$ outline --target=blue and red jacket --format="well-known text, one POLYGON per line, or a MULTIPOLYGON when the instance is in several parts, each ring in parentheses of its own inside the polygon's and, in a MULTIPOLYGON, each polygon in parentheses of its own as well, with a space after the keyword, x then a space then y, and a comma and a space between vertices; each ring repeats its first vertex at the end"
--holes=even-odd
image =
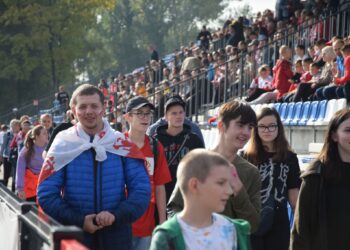
POLYGON ((82 228, 85 216, 89 214, 97 214, 102 211, 108 211, 115 215, 115 221, 112 225, 99 230, 94 234, 84 233, 84 244, 91 249, 107 250, 112 249, 130 250, 132 245, 131 223, 137 220, 144 212, 147 208, 149 204, 151 194, 150 181, 142 160, 123 157, 107 152, 107 159, 102 162, 95 161, 94 151, 91 149, 82 153, 65 167, 52 175, 39 184, 37 194, 39 204, 46 213, 64 225, 75 225, 82 228), (125 186, 127 190, 127 196, 125 190, 125 186))

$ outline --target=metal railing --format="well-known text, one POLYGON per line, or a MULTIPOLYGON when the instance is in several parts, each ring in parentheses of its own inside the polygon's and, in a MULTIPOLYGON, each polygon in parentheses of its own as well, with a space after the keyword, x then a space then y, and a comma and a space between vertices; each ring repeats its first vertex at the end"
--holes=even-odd
MULTIPOLYGON (((2 243, 11 238, 17 238, 17 243, 15 249, 24 250, 45 249, 60 250, 60 241, 64 239, 75 239, 79 241, 83 240, 83 235, 82 230, 74 226, 64 226, 62 225, 39 210, 34 202, 28 202, 19 200, 15 195, 2 184, 0 182, 0 205, 2 210, 7 210, 14 214, 17 219, 18 226, 18 230, 15 235, 1 234, 0 237, 2 243)), ((1 226, 4 227, 6 226, 2 221, 1 226)), ((10 234, 15 232, 7 232, 10 234)))

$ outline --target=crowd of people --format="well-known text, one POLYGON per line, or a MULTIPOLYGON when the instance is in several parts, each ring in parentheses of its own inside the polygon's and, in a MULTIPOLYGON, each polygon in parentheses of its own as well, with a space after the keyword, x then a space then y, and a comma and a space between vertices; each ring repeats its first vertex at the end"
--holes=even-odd
POLYGON ((346 213, 350 207, 346 197, 349 186, 347 181, 350 150, 348 140, 350 109, 338 111, 330 122, 323 148, 316 161, 301 174, 297 157, 287 141, 279 114, 275 109, 266 107, 256 113, 247 102, 235 100, 222 104, 218 116, 218 141, 214 149, 206 149, 200 131, 196 125, 185 118, 187 105, 179 95, 173 95, 165 102, 165 117, 152 124, 155 107, 147 98, 140 96, 133 97, 126 104, 124 117, 129 128, 122 132, 115 131, 105 118, 105 105, 103 92, 93 85, 83 84, 74 91, 70 101, 69 122, 52 129, 49 115, 42 115, 40 124, 31 127, 27 117, 11 121, 9 130, 2 124, 1 140, 1 153, 4 166, 4 184, 8 187, 8 180, 12 170, 13 191, 23 200, 37 202, 46 213, 64 225, 76 225, 84 231, 83 243, 91 249, 153 249, 320 249, 321 244, 326 249, 347 249, 347 235, 337 233, 338 227, 346 231, 348 221, 346 213), (288 203, 295 214, 294 225, 291 231, 288 203), (14 145, 18 156, 13 157, 14 145))
POLYGON ((303 24, 317 14, 293 5, 288 14, 282 11, 275 18, 271 11, 259 12, 253 24, 244 18, 227 21, 223 29, 211 34, 204 25, 198 36, 198 42, 176 54, 176 59, 168 65, 161 61, 154 47, 150 47, 152 59, 144 69, 127 76, 121 74, 112 78, 109 84, 103 78, 98 85, 82 84, 70 96, 61 86, 56 98, 66 115, 66 122, 54 127, 51 114, 42 114, 38 123, 32 123, 28 116, 11 120, 10 125, 1 124, 0 141, 0 159, 3 164, 3 185, 8 186, 12 178, 11 190, 22 200, 37 202, 45 213, 65 225, 75 225, 84 231, 83 243, 91 249, 133 249, 138 250, 155 249, 251 249, 256 250, 347 249, 347 229, 350 204, 347 198, 350 155, 349 139, 350 109, 338 111, 329 123, 323 148, 316 161, 301 173, 297 157, 285 136, 283 125, 277 111, 272 108, 263 108, 256 114, 250 104, 274 101, 301 101, 337 98, 350 98, 349 86, 350 74, 350 47, 348 38, 336 36, 329 41, 317 38, 316 34, 324 30, 318 22, 305 33, 314 45, 306 49, 304 45, 297 43, 294 54, 288 44, 278 44, 279 51, 268 52, 264 46, 271 39, 279 39, 283 30, 303 24), (254 78, 249 87, 246 100, 232 100, 221 104, 217 119, 217 145, 212 149, 206 149, 201 131, 197 124, 186 118, 192 108, 192 93, 198 90, 186 85, 174 88, 177 84, 203 72, 213 91, 201 92, 219 103, 220 95, 214 96, 227 76, 230 83, 239 82, 239 55, 248 58, 244 71, 254 78), (224 39, 226 48, 211 52, 214 39, 224 39), (287 205, 295 214, 292 229, 287 205), (279 58, 273 65, 272 54, 279 58))

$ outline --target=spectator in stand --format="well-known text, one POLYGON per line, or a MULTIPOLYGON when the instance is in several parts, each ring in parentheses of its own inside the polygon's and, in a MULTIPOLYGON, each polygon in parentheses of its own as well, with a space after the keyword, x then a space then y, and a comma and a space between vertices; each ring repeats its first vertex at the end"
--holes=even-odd
POLYGON ((42 157, 45 148, 48 141, 48 134, 46 129, 42 125, 37 125, 27 133, 24 143, 24 147, 19 153, 17 164, 16 185, 16 189, 18 197, 23 200, 32 201, 36 202, 36 192, 38 180, 39 175, 44 161, 42 157))
POLYGON ((153 60, 158 61, 159 59, 158 53, 155 49, 154 46, 150 45, 149 48, 149 52, 151 53, 150 58, 150 60, 153 60))
POLYGON ((104 79, 101 79, 101 81, 98 85, 98 87, 101 91, 106 99, 109 97, 109 93, 107 84, 106 84, 104 79))
POLYGON ((327 41, 325 39, 321 39, 316 42, 314 47, 315 51, 315 56, 314 61, 320 65, 322 68, 325 64, 325 63, 322 52, 323 48, 325 48, 327 45, 327 41))
POLYGON ((258 167, 262 181, 261 194, 262 210, 272 208, 274 210, 273 215, 273 222, 269 225, 268 218, 264 217, 264 211, 262 214, 262 219, 257 232, 251 236, 252 250, 288 250, 289 246, 290 232, 290 224, 288 216, 288 212, 287 203, 289 202, 294 212, 296 204, 300 183, 299 175, 300 171, 297 155, 292 152, 284 132, 283 124, 277 111, 272 108, 263 108, 257 116, 257 126, 253 128, 252 136, 243 154, 248 161, 258 167))
POLYGON ((59 91, 55 94, 56 100, 59 102, 60 106, 60 110, 63 114, 68 109, 69 105, 69 96, 67 92, 65 90, 63 85, 60 85, 59 87, 59 91))
POLYGON ((149 249, 151 241, 152 232, 156 224, 155 212, 157 211, 157 220, 160 225, 166 220, 166 196, 164 184, 170 182, 171 178, 167 162, 164 153, 164 148, 157 140, 146 135, 146 131, 150 124, 153 115, 154 107, 146 98, 138 96, 129 100, 127 104, 125 118, 130 127, 129 131, 124 133, 141 151, 144 155, 147 162, 147 168, 151 184, 151 200, 147 210, 132 226, 133 234, 133 250, 142 250, 149 249))
MULTIPOLYGON (((317 89, 326 86, 331 83, 332 79, 332 75, 333 61, 335 60, 336 56, 332 47, 333 46, 327 46, 322 49, 322 57, 325 64, 322 68, 322 70, 319 78, 313 77, 313 79, 308 82, 299 84, 296 94, 294 98, 294 102, 296 102, 302 100, 304 101, 308 99, 317 99, 317 96, 320 96, 322 90, 317 89), (317 90, 318 90, 319 91, 314 95, 316 96, 312 96, 317 90)), ((317 62, 316 63, 317 65, 321 65, 317 62)))
POLYGON ((327 249, 348 250, 350 216, 349 218, 350 204, 349 188, 350 170, 349 130, 350 124, 350 112, 347 107, 335 113, 329 124, 322 149, 317 159, 301 174, 302 182, 298 199, 295 211, 294 224, 292 231, 290 250, 296 250, 305 249, 312 250, 327 249))
POLYGON ((313 60, 311 58, 307 58, 302 61, 302 71, 301 75, 297 84, 293 83, 294 87, 293 88, 284 100, 288 102, 293 101, 294 101, 296 92, 298 87, 298 84, 307 82, 313 79, 311 78, 313 77, 311 72, 315 72, 314 73, 315 76, 320 74, 319 70, 319 66, 316 64, 312 65, 314 66, 312 67, 309 66, 313 63, 313 60))
POLYGON ((305 46, 301 44, 298 44, 295 48, 295 55, 293 59, 293 62, 296 63, 296 61, 300 60, 304 60, 304 59, 308 58, 308 56, 305 52, 305 46))
POLYGON ((294 76, 289 80, 291 84, 288 92, 282 97, 282 101, 285 102, 289 102, 294 98, 294 94, 296 91, 302 75, 303 75, 304 71, 303 72, 302 60, 296 60, 294 68, 295 68, 294 72, 294 76))
POLYGON ((268 92, 273 91, 274 88, 272 84, 272 78, 270 74, 270 68, 265 64, 261 66, 260 66, 258 70, 258 72, 259 76, 254 79, 253 79, 248 90, 248 96, 246 99, 247 102, 250 102, 254 100, 264 93, 268 92))
POLYGON ((310 45, 307 50, 308 52, 309 57, 313 59, 314 62, 318 61, 317 60, 316 52, 315 51, 315 47, 314 45, 310 45))
POLYGON ((203 24, 202 29, 197 36, 197 41, 199 41, 200 45, 200 49, 205 50, 209 50, 209 44, 212 39, 211 33, 208 31, 205 25, 204 26, 203 24))
POLYGON ((332 46, 334 51, 336 55, 336 59, 337 69, 339 73, 338 75, 341 77, 343 77, 345 72, 343 71, 345 70, 344 65, 344 58, 341 50, 345 44, 343 40, 341 39, 336 39, 336 40, 332 42, 332 46))
POLYGON ((227 45, 231 45, 235 47, 237 47, 239 42, 243 40, 244 40, 243 29, 243 27, 240 33, 240 28, 241 24, 237 21, 234 21, 230 24, 229 29, 229 33, 226 37, 226 43, 227 45))
POLYGON ((49 139, 53 131, 53 125, 52 116, 50 114, 46 113, 47 114, 42 114, 40 117, 40 124, 47 129, 49 137, 49 139))
POLYGON ((333 80, 334 84, 334 86, 325 87, 322 93, 325 98, 329 100, 329 99, 338 98, 346 98, 348 103, 350 103, 350 46, 349 44, 344 46, 341 50, 342 53, 345 59, 345 75, 342 77, 340 77, 340 72, 337 70, 333 70, 333 73, 335 76, 333 80))
POLYGON ((285 94, 287 93, 289 89, 291 84, 289 81, 293 76, 294 74, 291 68, 291 64, 289 60, 291 59, 292 53, 291 49, 287 46, 284 45, 279 48, 280 58, 273 69, 274 75, 273 73, 273 78, 272 83, 275 89, 274 91, 265 93, 258 98, 249 103, 254 104, 265 103, 278 100, 285 94))

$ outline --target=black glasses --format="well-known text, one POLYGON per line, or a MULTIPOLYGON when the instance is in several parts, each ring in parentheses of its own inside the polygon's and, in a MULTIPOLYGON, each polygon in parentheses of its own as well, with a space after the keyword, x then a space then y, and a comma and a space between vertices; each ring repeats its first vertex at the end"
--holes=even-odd
POLYGON ((259 132, 265 132, 267 130, 268 132, 272 132, 277 131, 275 130, 279 127, 278 126, 277 124, 272 124, 267 126, 263 125, 258 125, 257 127, 259 132))
POLYGON ((134 112, 130 114, 135 115, 139 118, 142 119, 146 117, 148 118, 153 116, 153 112, 144 112, 146 113, 140 112, 134 112))

